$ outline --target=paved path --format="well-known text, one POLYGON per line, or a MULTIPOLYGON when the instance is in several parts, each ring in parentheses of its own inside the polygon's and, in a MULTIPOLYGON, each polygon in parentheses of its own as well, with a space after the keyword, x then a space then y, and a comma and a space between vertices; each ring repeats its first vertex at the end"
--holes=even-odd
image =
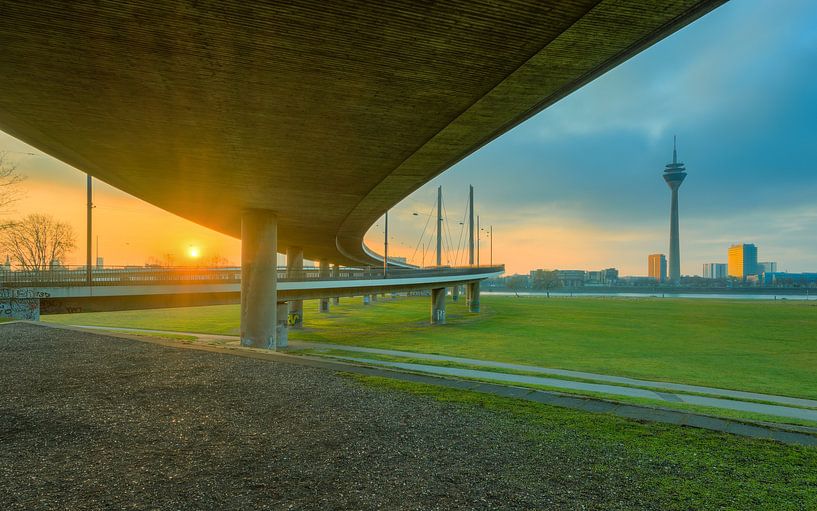
POLYGON ((603 384, 589 383, 544 377, 530 376, 496 372, 409 363, 393 362, 352 357, 332 356, 335 358, 360 363, 374 363, 400 369, 454 377, 496 381, 527 385, 540 385, 562 389, 586 391, 630 397, 653 399, 668 402, 679 402, 697 405, 806 420, 817 421, 817 410, 799 408, 693 395, 681 394, 671 394, 644 389, 603 384))
MULTIPOLYGON (((682 403, 812 421, 817 422, 817 410, 804 408, 817 408, 817 401, 813 400, 691 385, 635 379, 601 374, 448 356, 384 349, 299 341, 290 341, 290 349, 326 349, 456 363, 468 365, 519 371, 595 381, 604 383, 593 383, 564 379, 430 365, 385 361, 354 357, 333 356, 338 359, 367 364, 375 363, 399 369, 455 377, 496 381, 527 385, 540 385, 567 390, 587 391, 627 397, 645 398, 668 402, 682 403), (688 393, 706 394, 719 397, 700 396, 688 393), (763 401, 776 404, 757 403, 753 401, 763 401), (668 389, 675 392, 663 392, 668 389)), ((138 333, 154 333, 195 336, 203 340, 220 341, 237 341, 237 336, 143 329, 74 325, 83 328, 98 330, 113 330, 138 333)))

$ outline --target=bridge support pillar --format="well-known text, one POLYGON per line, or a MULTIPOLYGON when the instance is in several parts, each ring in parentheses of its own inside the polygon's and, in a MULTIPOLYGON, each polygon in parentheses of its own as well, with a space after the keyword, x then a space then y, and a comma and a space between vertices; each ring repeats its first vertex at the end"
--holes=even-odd
POLYGON ((280 348, 288 346, 288 312, 289 304, 286 302, 277 302, 277 317, 276 340, 276 347, 280 348))
MULTIPOLYGON (((320 261, 320 271, 319 273, 321 280, 328 280, 330 277, 330 269, 329 262, 325 259, 320 261)), ((325 297, 320 299, 320 307, 319 309, 321 313, 329 313, 329 298, 325 297)))
MULTIPOLYGON (((298 278, 302 278, 303 274, 303 248, 292 246, 287 248, 286 258, 287 262, 287 277, 293 279, 298 278)), ((303 300, 294 300, 289 302, 288 312, 287 316, 289 324, 292 328, 301 329, 303 325, 304 312, 303 307, 303 300)))
POLYGON ((446 303, 446 296, 447 288, 437 288, 431 290, 431 324, 438 325, 445 324, 446 310, 445 311, 446 303))
MULTIPOLYGON (((333 279, 339 279, 340 277, 340 265, 338 264, 334 264, 332 268, 332 275, 333 279)), ((335 305, 339 305, 339 298, 340 297, 337 296, 333 297, 333 304, 335 305)))
POLYGON ((480 312, 480 282, 474 282, 467 284, 467 298, 469 310, 471 312, 476 313, 480 312))
POLYGON ((243 346, 276 349, 276 338, 278 305, 277 298, 277 216, 269 210, 251 209, 243 212, 242 216, 241 237, 242 246, 241 313, 240 339, 243 346))
POLYGON ((452 300, 453 302, 457 302, 459 298, 460 290, 460 286, 458 285, 454 285, 456 286, 453 286, 451 294, 452 294, 452 300))

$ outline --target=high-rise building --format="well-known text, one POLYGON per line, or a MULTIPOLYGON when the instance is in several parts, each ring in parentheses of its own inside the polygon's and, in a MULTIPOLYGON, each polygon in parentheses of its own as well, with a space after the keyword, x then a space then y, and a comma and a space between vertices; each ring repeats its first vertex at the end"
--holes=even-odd
POLYGON ((757 247, 753 244, 738 244, 730 246, 728 250, 728 276, 744 279, 749 275, 757 275, 757 247))
POLYGON ((722 279, 727 277, 727 263, 703 263, 703 278, 712 279, 722 279))
POLYGON ((678 190, 687 175, 683 163, 677 162, 677 153, 675 139, 674 137, 673 152, 673 159, 672 163, 666 165, 663 176, 672 193, 671 202, 670 239, 669 262, 669 279, 672 284, 680 284, 680 249, 679 228, 678 205, 678 190))
POLYGON ((667 260, 665 254, 650 254, 648 257, 648 276, 662 283, 666 281, 667 277, 667 260))
POLYGON ((764 273, 777 273, 777 262, 773 262, 769 261, 770 262, 757 262, 757 274, 760 275, 764 273))

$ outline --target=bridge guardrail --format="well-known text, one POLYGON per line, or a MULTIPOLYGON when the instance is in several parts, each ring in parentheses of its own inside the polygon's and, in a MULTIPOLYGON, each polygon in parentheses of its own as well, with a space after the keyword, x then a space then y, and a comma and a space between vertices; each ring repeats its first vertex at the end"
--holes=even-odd
MULTIPOLYGON (((80 287, 89 286, 158 285, 181 284, 235 284, 241 281, 241 268, 192 268, 188 267, 174 268, 149 268, 117 267, 99 268, 92 270, 92 281, 88 283, 85 267, 62 267, 53 269, 35 271, 22 269, 0 270, 0 287, 10 288, 31 287, 80 287)), ((320 268, 308 268, 296 272, 288 271, 283 267, 278 267, 278 279, 282 282, 349 280, 360 280, 454 276, 500 272, 504 271, 504 265, 493 266, 441 267, 431 267, 412 269, 392 268, 384 275, 383 268, 367 267, 358 268, 342 267, 337 276, 329 275, 322 275, 320 268)))

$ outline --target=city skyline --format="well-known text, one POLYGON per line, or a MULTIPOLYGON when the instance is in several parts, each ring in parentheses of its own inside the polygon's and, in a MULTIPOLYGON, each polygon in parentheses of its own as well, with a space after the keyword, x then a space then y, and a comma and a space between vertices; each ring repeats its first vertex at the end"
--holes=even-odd
MULTIPOLYGON (((810 202, 817 186, 806 157, 814 128, 813 70, 802 62, 817 55, 817 8, 806 2, 793 2, 784 13, 758 1, 725 6, 612 71, 454 166, 392 209, 390 255, 410 257, 423 227, 423 216, 432 205, 437 186, 442 184, 453 237, 467 198, 467 185, 473 182, 483 227, 494 226, 494 261, 507 263, 509 273, 523 273, 533 268, 620 268, 623 274, 642 275, 644 254, 667 250, 666 187, 654 182, 654 169, 666 160, 666 149, 676 131, 685 162, 695 169, 696 180, 686 185, 682 205, 681 274, 699 275, 703 263, 722 260, 724 247, 743 240, 755 242, 778 261, 781 271, 813 271, 815 267, 817 210, 810 202), (775 109, 763 102, 764 96, 776 95, 775 109), (750 88, 742 77, 748 73, 755 77, 750 88), (771 126, 782 135, 769 136, 771 126)), ((143 264, 148 258, 174 254, 180 262, 189 245, 202 247, 202 262, 217 255, 237 263, 239 242, 159 210, 98 182, 94 223, 106 264, 143 264)), ((9 217, 42 210, 71 222, 84 246, 84 175, 50 158, 23 154, 36 151, 4 134, 0 136, 0 149, 10 150, 29 180, 23 185, 29 194, 9 217)), ((371 249, 382 251, 382 219, 366 237, 371 249)), ((83 265, 85 256, 79 248, 67 262, 83 265)), ((483 263, 490 246, 483 240, 483 263)), ((426 252, 426 264, 434 254, 426 252)))

